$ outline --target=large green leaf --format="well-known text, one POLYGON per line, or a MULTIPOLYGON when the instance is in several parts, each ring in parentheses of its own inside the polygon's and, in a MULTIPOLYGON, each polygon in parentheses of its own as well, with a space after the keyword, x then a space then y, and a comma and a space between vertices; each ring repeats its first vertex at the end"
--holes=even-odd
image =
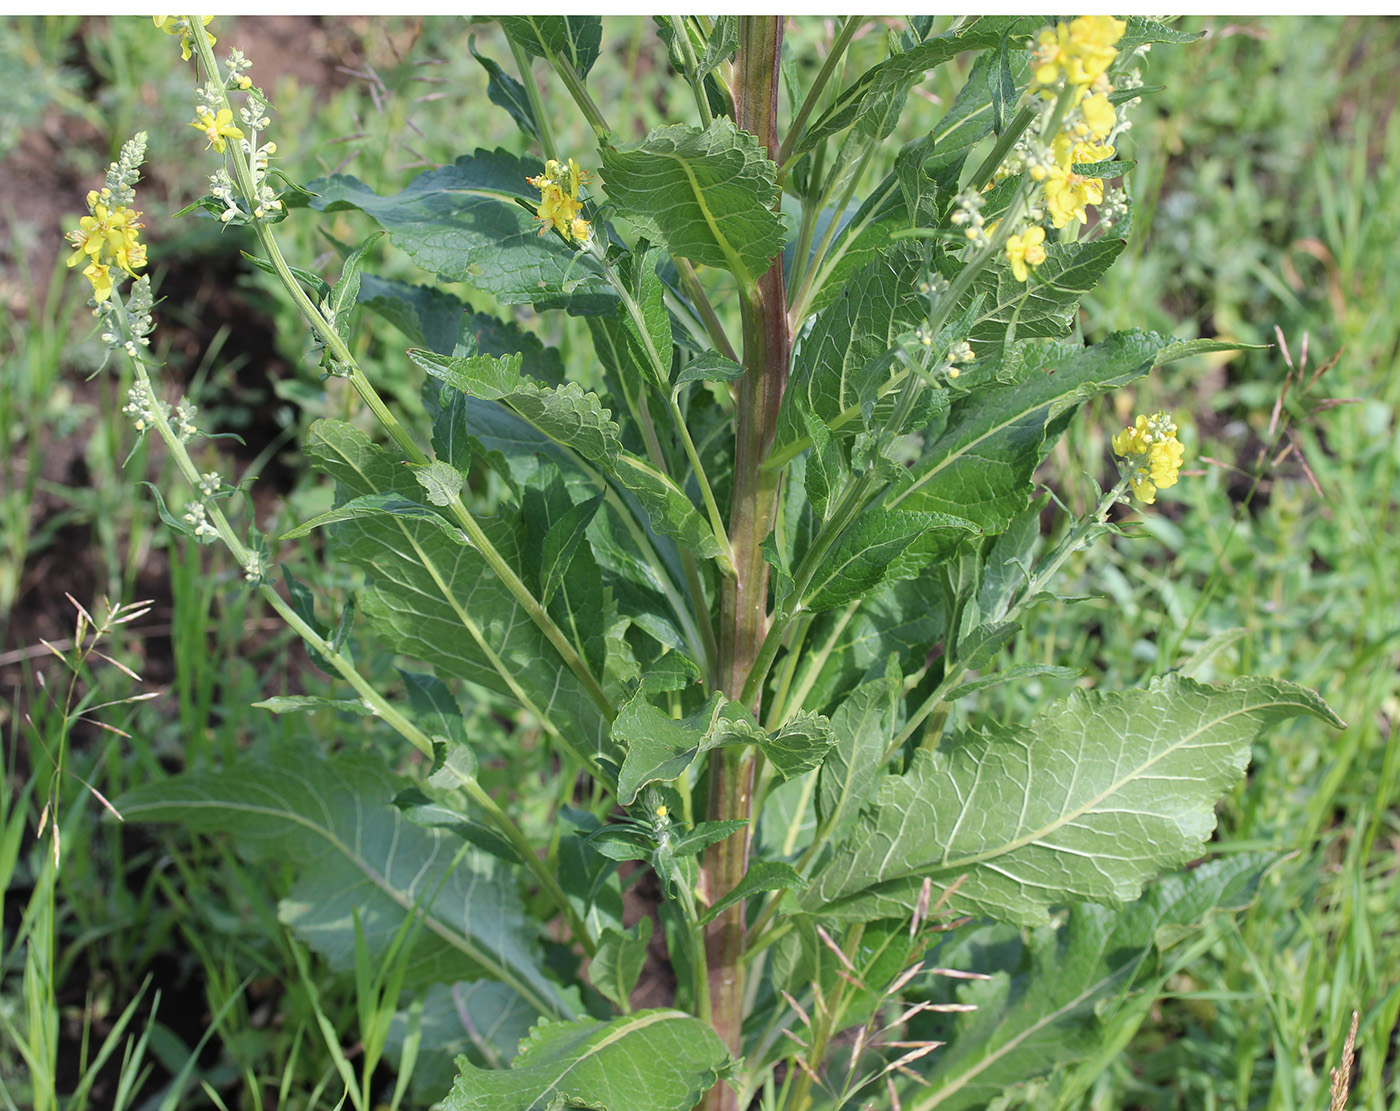
POLYGON ((1040 459, 1046 424, 1080 402, 1138 378, 1150 369, 1158 352, 1171 342, 1167 337, 1136 331, 1116 334, 1089 348, 1071 344, 1025 345, 1025 364, 1014 383, 980 382, 953 406, 944 430, 909 472, 910 482, 892 499, 891 506, 963 517, 994 533, 1025 509, 1032 490, 1031 476, 1040 459))
POLYGON ((721 549, 709 524, 675 482, 623 448, 619 428, 596 395, 571 382, 550 389, 521 374, 519 357, 492 358, 488 356, 452 357, 424 351, 411 351, 410 356, 429 373, 461 391, 485 400, 499 400, 550 440, 574 452, 635 495, 644 506, 652 527, 675 538, 703 559, 717 555, 721 549))
POLYGON ((607 194, 648 238, 665 245, 669 251, 697 264, 727 269, 746 286, 755 282, 782 248, 783 224, 773 208, 778 199, 775 168, 754 136, 740 131, 726 118, 717 118, 706 130, 677 124, 654 129, 641 144, 621 149, 605 148, 602 153, 602 170, 607 194))
POLYGON ((541 173, 542 165, 499 151, 478 150, 449 165, 420 174, 400 193, 382 197, 350 175, 337 174, 314 181, 308 188, 318 195, 313 206, 326 212, 356 207, 374 218, 421 268, 437 273, 443 282, 461 281, 490 293, 504 304, 533 303, 539 307, 560 307, 582 314, 614 312, 617 302, 591 256, 577 251, 554 234, 541 235, 532 214, 540 196, 526 179, 541 173))
POLYGON ((458 1059, 460 1075, 442 1105, 445 1111, 563 1111, 568 1108, 603 1108, 612 1111, 691 1111, 701 1095, 728 1072, 730 1055, 709 1025, 676 1010, 647 1010, 610 1021, 543 1022, 534 1027, 508 1070, 482 1070, 463 1057, 458 1059))
POLYGON ((422 921, 407 965, 406 987, 482 977, 504 982, 540 1013, 571 1018, 573 1009, 541 969, 534 925, 525 917, 511 878, 496 861, 443 831, 420 828, 403 815, 391 800, 406 783, 385 771, 379 758, 367 753, 341 753, 328 757, 308 748, 288 747, 276 751, 266 763, 246 759, 223 769, 188 773, 137 788, 117 800, 126 821, 177 822, 196 832, 230 834, 245 858, 291 864, 296 878, 279 907, 279 918, 338 969, 354 968, 355 915, 373 957, 384 955, 408 914, 420 914, 422 921))
POLYGON ((919 750, 907 774, 885 780, 875 798, 873 815, 822 867, 799 902, 809 912, 850 921, 906 916, 914 909, 925 877, 944 890, 963 878, 949 900, 953 910, 1024 924, 1041 924, 1052 906, 1083 900, 1118 902, 1134 899, 1153 874, 1198 856, 1215 825, 1214 802, 1244 773, 1253 740, 1268 726, 1304 713, 1340 725, 1318 695, 1294 684, 1249 677, 1218 688, 1167 675, 1145 689, 1120 693, 1078 692, 1027 725, 965 732, 945 740, 936 751, 919 750))
POLYGON ((874 789, 887 762, 886 753, 896 732, 902 689, 902 678, 897 659, 893 657, 888 661, 884 676, 861 685, 846 698, 830 719, 837 743, 821 767, 816 798, 817 812, 823 827, 835 841, 843 840, 874 789))
MULTIPOLYGON (((402 462, 348 424, 318 420, 309 434, 306 451, 316 467, 336 479, 340 499, 389 494, 417 504, 411 510, 363 513, 337 524, 334 537, 338 555, 367 572, 369 580, 361 598, 363 611, 390 648, 431 664, 439 674, 457 676, 512 697, 557 728, 586 753, 608 752, 608 723, 594 702, 539 629, 461 532, 433 512, 424 513, 422 488, 402 462)), ((525 567, 522 530, 508 517, 482 522, 501 556, 519 573, 525 567)))
POLYGON ((794 353, 791 379, 781 402, 773 452, 779 456, 808 436, 802 413, 803 409, 834 429, 858 432, 861 405, 874 402, 893 371, 888 356, 898 337, 922 319, 927 309, 915 290, 924 269, 921 251, 916 246, 905 245, 868 264, 848 282, 841 297, 818 314, 794 353))
MULTIPOLYGON (((419 1024, 421 1040, 409 1090, 411 1099, 424 1108, 435 1102, 451 1085, 458 1074, 455 1057, 467 1053, 474 1062, 497 1068, 510 1061, 540 1014, 508 986, 492 980, 432 985, 417 1000, 422 1003, 419 1024)), ((407 1009, 396 1012, 386 1042, 387 1059, 399 1060, 405 1043, 411 1012, 407 1009)))
POLYGON ((802 608, 816 612, 840 606, 870 593, 883 583, 915 577, 922 569, 975 530, 976 526, 965 519, 932 513, 909 512, 871 507, 846 530, 823 559, 801 599, 802 608))
POLYGON ((823 710, 834 701, 860 684, 883 675, 891 652, 897 656, 901 673, 922 665, 930 649, 944 635, 946 618, 943 612, 943 594, 930 570, 916 579, 892 582, 865 598, 848 618, 845 611, 820 615, 807 639, 809 644, 824 645, 830 638, 832 649, 821 665, 803 704, 806 709, 823 710))
MULTIPOLYGON (((1101 1005, 1112 1002, 1158 963, 1157 958, 1214 913, 1240 909, 1252 901, 1269 858, 1250 853, 1209 862, 1188 872, 1165 876, 1132 905, 1116 910, 1092 904, 1075 907, 1064 924, 1036 929, 1023 946, 1019 934, 1004 927, 985 926, 964 939, 956 934, 930 956, 930 963, 991 977, 983 981, 942 981, 958 987, 937 994, 932 1001, 976 1007, 974 1012, 921 1016, 909 1036, 948 1043, 928 1057, 927 1085, 907 1090, 904 1106, 921 1111, 958 1111, 983 1107, 1016 1084, 1046 1074, 1057 1066, 1087 1058, 1102 1049, 1107 1018, 1100 1019, 1101 1005)), ((1117 1023, 1141 1021, 1145 1007, 1158 993, 1149 988, 1124 1017, 1117 1008, 1109 1012, 1117 1023)))
POLYGON ((1102 238, 1070 245, 1049 244, 1045 261, 1035 272, 1032 282, 1020 282, 1004 267, 989 267, 978 275, 969 294, 969 301, 980 294, 985 298, 969 336, 983 357, 999 349, 1012 323, 1018 338, 1058 338, 1070 332, 1082 296, 1094 288, 1127 244, 1122 238, 1102 238))

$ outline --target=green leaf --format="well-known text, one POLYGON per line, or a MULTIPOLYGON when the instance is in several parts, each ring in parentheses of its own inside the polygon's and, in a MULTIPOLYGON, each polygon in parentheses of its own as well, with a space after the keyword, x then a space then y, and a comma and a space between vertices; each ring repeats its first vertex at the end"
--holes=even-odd
POLYGON ((1059 338, 1069 333, 1082 296, 1094 288, 1127 244, 1122 238, 1104 238, 1067 246, 1059 244, 1047 244, 1045 262, 1035 271, 1033 281, 1019 282, 1007 268, 992 266, 981 272, 973 282, 968 300, 980 295, 987 298, 969 334, 981 358, 999 351, 1013 322, 1017 338, 1059 338))
POLYGON ((545 604, 556 623, 568 634, 578 652, 598 674, 604 670, 606 653, 605 630, 611 604, 604 594, 602 578, 589 544, 583 543, 584 534, 604 495, 600 493, 576 506, 558 468, 546 461, 522 489, 521 510, 525 530, 524 563, 537 596, 545 604))
POLYGON ((399 675, 404 681, 412 715, 421 729, 431 737, 442 736, 458 746, 466 746, 467 740, 464 721, 466 713, 457 698, 442 680, 432 675, 399 669, 399 675))
POLYGON ((890 654, 895 652, 902 673, 922 666, 930 647, 944 635, 946 622, 943 594, 930 571, 917 578, 890 583, 864 599, 849 618, 844 611, 818 616, 807 643, 823 644, 827 637, 834 637, 832 650, 814 682, 812 692, 802 703, 808 709, 822 710, 855 687, 884 674, 890 654), (840 628, 832 630, 832 623, 845 622, 840 628))
POLYGON ((745 286, 752 286, 782 248, 783 224, 773 209, 778 199, 775 168, 754 136, 737 130, 729 119, 718 118, 706 129, 677 125, 656 128, 643 143, 623 149, 605 148, 602 153, 602 168, 607 194, 647 238, 664 244, 672 254, 687 258, 695 264, 726 269, 745 286))
POLYGON ((354 968, 352 909, 357 913, 372 956, 383 956, 408 914, 424 915, 409 958, 405 986, 484 977, 508 983, 541 1013, 571 1017, 571 1008, 541 970, 534 925, 524 916, 512 877, 487 855, 462 850, 456 838, 411 824, 390 801, 403 781, 386 773, 378 756, 347 751, 328 757, 308 749, 287 747, 274 752, 267 763, 246 760, 222 769, 178 775, 128 792, 116 803, 127 821, 178 822, 195 832, 230 834, 243 857, 289 865, 297 878, 279 906, 279 918, 339 970, 354 968))
MULTIPOLYGON (((382 646, 431 664, 439 675, 462 678, 511 697, 553 725, 584 753, 608 753, 608 723, 575 674, 566 666, 542 632, 462 533, 426 506, 415 507, 425 515, 411 514, 406 507, 423 494, 417 481, 399 459, 372 444, 364 433, 340 422, 318 421, 312 426, 305 450, 315 467, 336 479, 339 497, 352 499, 343 509, 377 496, 385 500, 379 510, 348 516, 337 524, 333 538, 339 557, 364 570, 369 579, 360 610, 380 634, 382 646), (385 503, 399 507, 382 512, 385 503)), ((522 531, 517 521, 503 515, 481 522, 497 552, 518 571, 525 566, 522 531)))
POLYGON ((714 351, 706 351, 690 361, 676 375, 674 386, 677 391, 686 384, 697 381, 728 382, 736 380, 746 372, 744 366, 714 351))
POLYGON ((1007 645, 1021 628, 1020 622, 1012 621, 983 623, 959 639, 957 645, 957 655, 960 664, 968 670, 976 671, 986 667, 1001 649, 1007 645))
POLYGON ((586 77, 600 54, 602 17, 590 15, 499 16, 498 20, 506 34, 527 52, 550 61, 557 57, 566 60, 580 78, 586 77))
POLYGON ((772 456, 779 460, 801 449, 793 447, 805 440, 806 428, 801 411, 805 409, 833 430, 859 431, 861 406, 875 403, 891 376, 889 354, 899 337, 924 318, 926 307, 915 290, 924 268, 921 249, 913 244, 903 244, 869 264, 848 282, 841 297, 817 315, 794 353, 791 380, 781 402, 772 456))
POLYGON ((1214 802, 1243 774, 1254 738, 1274 723, 1305 713, 1337 725, 1338 720, 1315 693, 1292 684, 1251 677, 1218 688, 1167 675, 1143 690, 1109 694, 1079 690, 1026 726, 1000 726, 945 738, 936 751, 919 750, 907 774, 883 781, 872 815, 820 870, 801 900, 803 910, 848 921, 905 916, 913 910, 924 878, 945 891, 961 876, 964 882, 948 896, 951 910, 1032 925, 1046 921, 1050 907, 1080 900, 1119 902, 1134 899, 1154 873, 1198 856, 1215 825, 1214 802))
MULTIPOLYGON (((933 130, 934 150, 925 167, 942 194, 949 195, 957 192, 964 163, 972 149, 993 132, 992 86, 998 79, 997 55, 990 50, 977 57, 953 103, 933 130)), ((1022 42, 1031 37, 1047 22, 1042 18, 1030 17, 1015 32, 1022 42)), ((1022 51, 1010 59, 1014 73, 1023 73, 1029 62, 1022 51)), ((1018 17, 1002 17, 1002 31, 1018 17)), ((977 24, 988 23, 985 17, 977 24)))
POLYGON ((346 259, 342 267, 341 276, 326 298, 325 312, 328 320, 342 340, 350 341, 350 316, 358 302, 361 283, 360 266, 366 252, 384 233, 378 230, 364 239, 361 243, 346 259))
POLYGON ((499 400, 551 440, 574 452, 634 493, 643 506, 654 530, 672 536, 701 558, 711 558, 721 551, 711 527, 685 493, 672 480, 622 448, 619 429, 597 397, 572 381, 551 390, 521 375, 519 357, 494 358, 486 356, 455 358, 415 349, 409 357, 434 376, 457 389, 481 398, 499 400))
POLYGON ((423 489, 428 499, 434 506, 445 507, 454 503, 458 498, 466 480, 461 472, 446 462, 436 460, 424 465, 411 468, 412 473, 423 489))
POLYGON ((368 494, 353 498, 334 509, 296 526, 279 537, 279 542, 305 536, 319 528, 347 521, 390 515, 425 519, 438 528, 460 535, 460 531, 449 525, 434 509, 396 493, 368 494))
POLYGON ((1201 339, 1172 342, 1158 352, 1154 367, 1159 367, 1178 360, 1199 355, 1224 351, 1251 350, 1268 350, 1271 345, 1246 344, 1232 340, 1201 339))
POLYGON ((539 138, 538 125, 525 87, 513 77, 505 73, 495 61, 478 53, 475 47, 475 35, 470 35, 468 45, 469 51, 488 74, 487 96, 490 101, 508 112, 522 131, 528 136, 535 139, 539 138))
POLYGON ((589 323, 598 355, 607 367, 616 373, 625 390, 635 398, 640 391, 639 382, 647 382, 660 392, 668 389, 673 343, 669 312, 664 304, 664 286, 656 271, 656 252, 643 246, 619 259, 616 266, 618 278, 637 304, 646 328, 646 337, 642 336, 630 313, 621 313, 614 317, 591 317, 589 323))
POLYGON ((645 964, 648 946, 653 930, 651 917, 643 917, 631 929, 621 930, 609 928, 603 930, 598 940, 596 951, 589 965, 589 981, 596 989, 625 1012, 631 1011, 630 998, 645 964))
POLYGON ((360 303, 393 324, 413 343, 447 354, 452 353, 460 334, 464 315, 471 312, 471 306, 436 286, 415 285, 366 273, 361 280, 360 303))
POLYGON ((1087 348, 1072 344, 1026 345, 1026 364, 1015 383, 1001 384, 984 381, 953 405, 944 431, 909 472, 911 483, 889 503, 903 509, 942 513, 962 517, 993 533, 1001 531, 1015 516, 1025 510, 1032 490, 1031 475, 1040 461, 1040 449, 1047 423, 1078 403, 1135 380, 1150 369, 1157 354, 1170 340, 1152 333, 1125 332, 1087 348))
POLYGON ((736 886, 710 906, 700 919, 701 926, 714 921, 725 909, 755 894, 767 891, 791 889, 800 890, 806 888, 806 881, 791 864, 779 861, 755 860, 749 867, 736 886))
MULTIPOLYGON (((297 267, 289 266, 288 268, 301 284, 312 299, 318 305, 330 295, 331 287, 321 276, 297 267)), ((246 252, 240 252, 243 258, 260 270, 280 280, 280 275, 277 269, 270 261, 246 252)), ((222 204, 218 207, 222 210, 222 204)))
MULTIPOLYGON (((315 610, 315 597, 310 588, 296 578, 284 564, 282 570, 290 602, 297 615, 320 636, 324 638, 330 636, 330 630, 318 617, 315 610)), ((337 674, 333 664, 316 648, 308 643, 306 650, 314 665, 325 673, 331 675, 337 674)))
POLYGON ((1046 493, 1035 499, 1027 509, 1012 519, 1004 531, 987 545, 982 560, 982 580, 979 586, 976 600, 978 612, 986 619, 994 621, 1001 620, 1016 597, 1028 587, 1035 569, 1033 561, 1035 548, 1040 538, 1040 515, 1050 501, 1050 494, 1046 493))
POLYGON ((796 715, 759 742, 759 746, 780 778, 784 780, 794 779, 819 767, 837 740, 828 719, 820 715, 803 712, 796 715))
POLYGON ((823 764, 818 780, 816 797, 817 813, 822 827, 835 844, 844 840, 859 812, 871 795, 886 765, 886 753, 896 733, 902 696, 902 678, 897 655, 891 654, 882 677, 861 685, 846 698, 830 720, 837 743, 823 764))
POLYGON ((544 537, 540 560, 540 579, 541 601, 547 605, 562 582, 571 562, 603 500, 601 492, 596 497, 573 506, 558 521, 551 525, 544 537))
POLYGON ((683 719, 676 719, 653 706, 640 694, 621 707, 613 724, 613 739, 626 753, 618 781, 617 800, 626 807, 633 804, 640 789, 648 783, 675 780, 704 752, 726 741, 727 735, 718 728, 727 701, 720 692, 715 692, 701 709, 683 719))
POLYGON ((669 854, 674 857, 684 857, 695 856, 710 846, 728 838, 746 827, 748 823, 744 818, 733 820, 700 822, 690 829, 683 832, 669 847, 669 854))
POLYGON ((870 593, 883 583, 916 576, 922 568, 951 549, 977 526, 966 520, 951 516, 871 507, 845 531, 822 560, 801 600, 802 608, 816 612, 834 608, 870 593))
POLYGON ((920 82, 928 71, 969 50, 996 46, 1007 36, 1022 42, 1044 21, 1034 17, 984 16, 968 26, 927 40, 872 67, 842 89, 836 100, 806 131, 793 149, 793 154, 801 154, 849 126, 854 126, 863 136, 878 139, 888 135, 897 121, 908 90, 920 82))
MULTIPOLYGON (((994 66, 995 72, 988 83, 991 93, 992 127, 994 133, 1000 136, 1009 122, 1019 95, 1010 63, 1013 39, 1009 33, 1003 36, 997 48, 994 66)), ((1024 40, 1015 43, 1016 49, 1024 50, 1024 40)))
MULTIPOLYGON (((508 1063, 538 1017, 538 1012, 507 986, 491 980, 430 985, 420 998, 422 1006, 420 1023, 421 1041, 410 1085, 410 1098, 423 1107, 433 1104, 450 1087, 458 1072, 454 1057, 466 1053, 473 1062, 496 1068, 508 1063)), ((396 1012, 386 1042, 387 1059, 399 1061, 408 1029, 410 1010, 396 1012)))
POLYGON ((994 673, 961 683, 950 692, 949 701, 955 701, 1004 683, 1039 676, 1068 681, 1078 678, 1083 672, 1079 669, 1040 664, 1017 664, 994 673))
POLYGON ((157 506, 159 516, 164 523, 178 534, 193 538, 193 530, 183 522, 176 519, 169 511, 159 488, 147 481, 142 483, 149 488, 154 496, 157 506))
POLYGON ((1252 902, 1269 858, 1256 854, 1239 854, 1209 862, 1188 872, 1169 875, 1152 885, 1139 901, 1117 911, 1091 904, 1074 907, 1064 924, 1036 929, 1026 943, 1003 927, 983 928, 964 937, 961 930, 930 955, 929 962, 991 977, 984 982, 963 982, 932 1001, 975 1007, 973 1013, 919 1018, 908 1036, 946 1041, 946 1046, 928 1059, 927 1083, 906 1093, 905 1106, 918 1111, 958 1111, 983 1107, 1015 1085, 1099 1052, 1105 1041, 1104 1016, 1116 1014, 1116 1002, 1136 983, 1142 999, 1155 999, 1158 992, 1140 982, 1159 962, 1159 957, 1211 915, 1238 910, 1252 902))
POLYGON ((501 304, 532 303, 541 308, 555 307, 582 314, 614 312, 618 302, 592 259, 553 235, 541 236, 533 214, 540 197, 526 179, 541 172, 540 165, 501 151, 479 150, 449 165, 420 174, 400 193, 382 197, 350 175, 335 174, 311 184, 320 195, 312 206, 327 212, 356 207, 375 219, 419 266, 435 273, 445 282, 462 281, 494 295, 501 304))
POLYGON ((458 1059, 460 1075, 442 1105, 445 1111, 562 1111, 567 1108, 608 1108, 614 1111, 645 1107, 646 1111, 690 1111, 704 1093, 729 1072, 729 1052, 709 1025, 676 1010, 647 1010, 606 1022, 590 1019, 573 1022, 543 1022, 535 1026, 508 1070, 480 1070, 464 1057, 458 1059))
POLYGON ((1197 41, 1205 35, 1205 31, 1187 31, 1175 29, 1157 20, 1141 16, 1128 16, 1126 21, 1128 25, 1122 38, 1116 46, 1120 54, 1125 54, 1146 43, 1188 44, 1197 41))
POLYGON ((813 714, 799 714, 770 735, 763 730, 740 705, 715 692, 701 709, 682 719, 673 718, 645 700, 645 687, 620 709, 613 726, 613 738, 626 752, 618 784, 618 799, 624 805, 632 805, 640 789, 648 783, 673 781, 703 754, 725 744, 757 743, 783 779, 793 778, 817 767, 835 741, 826 718, 813 714))
POLYGON ((811 444, 811 450, 806 460, 804 476, 804 490, 818 522, 825 523, 847 479, 849 473, 841 453, 825 423, 805 407, 799 411, 811 444))

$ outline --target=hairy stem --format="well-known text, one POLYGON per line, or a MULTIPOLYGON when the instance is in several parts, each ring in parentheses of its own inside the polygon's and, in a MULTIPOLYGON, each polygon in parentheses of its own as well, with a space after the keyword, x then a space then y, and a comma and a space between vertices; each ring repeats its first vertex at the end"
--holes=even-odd
MULTIPOLYGON (((768 569, 760 546, 773 527, 781 471, 761 468, 774 438, 779 405, 787 378, 792 341, 787 326, 782 258, 778 257, 751 290, 746 290, 743 310, 744 375, 739 381, 735 415, 736 457, 730 533, 735 573, 724 580, 720 632, 720 683, 730 698, 739 698, 767 629, 768 569)), ((777 96, 784 17, 741 17, 734 89, 737 125, 757 136, 773 157, 777 150, 777 96)), ((743 901, 721 914, 707 931, 710 1013, 713 1027, 736 1058, 741 1052, 744 988, 741 958, 746 933, 743 901)), ((711 764, 707 816, 712 820, 749 819, 752 815, 755 762, 752 748, 725 747, 711 764)), ((749 833, 747 829, 715 845, 705 856, 702 883, 705 895, 713 901, 734 888, 747 870, 749 833)), ((706 1111, 737 1111, 735 1091, 717 1084, 702 1103, 706 1111)), ((749 706, 757 715, 762 700, 758 691, 749 706)))

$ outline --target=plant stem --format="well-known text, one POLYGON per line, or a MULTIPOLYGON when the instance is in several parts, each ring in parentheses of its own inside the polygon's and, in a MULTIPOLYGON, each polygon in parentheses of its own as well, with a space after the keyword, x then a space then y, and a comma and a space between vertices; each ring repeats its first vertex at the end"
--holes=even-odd
MULTIPOLYGON (((767 628, 768 568, 760 546, 773 527, 781 471, 761 468, 771 446, 790 361, 791 339, 787 325, 782 259, 778 256, 752 289, 744 292, 743 325, 745 375, 739 379, 735 416, 736 456, 729 534, 734 554, 734 574, 723 583, 720 634, 720 686, 732 698, 740 696, 767 628)), ((784 17, 741 16, 734 89, 737 125, 757 136, 772 157, 777 151, 777 100, 784 17)), ((745 935, 745 914, 742 900, 719 916, 707 931, 711 1024, 735 1058, 741 1055, 744 988, 741 958, 745 935)), ((711 765, 707 816, 712 820, 750 819, 752 813, 755 760, 751 747, 728 746, 716 753, 711 765)), ((703 861, 702 890, 711 901, 733 889, 747 870, 750 835, 746 829, 710 848, 703 861)), ((737 1111, 737 1093, 720 1083, 708 1093, 702 1105, 706 1111, 737 1111)), ((762 691, 754 695, 749 708, 758 714, 762 691)))
POLYGON ((685 63, 685 75, 693 93, 702 128, 708 127, 713 121, 704 89, 704 74, 698 73, 698 60, 695 54, 683 16, 670 16, 674 37, 685 63))
POLYGON ((558 151, 551 127, 540 96, 538 85, 534 77, 531 58, 517 43, 513 37, 506 36, 515 61, 535 119, 545 160, 557 157, 558 151))

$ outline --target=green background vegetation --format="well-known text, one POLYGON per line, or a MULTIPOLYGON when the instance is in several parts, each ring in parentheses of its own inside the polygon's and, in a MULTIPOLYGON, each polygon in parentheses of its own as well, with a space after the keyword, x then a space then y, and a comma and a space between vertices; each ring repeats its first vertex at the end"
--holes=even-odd
MULTIPOLYGON (((1155 92, 1136 111, 1129 149, 1137 211, 1130 246, 1081 314, 1086 337, 1130 326, 1272 344, 1281 330, 1301 381, 1280 348, 1188 362, 1080 416, 1041 477, 1075 509, 1093 496, 1085 475, 1108 479, 1107 439, 1134 411, 1172 408, 1182 426, 1190 472, 1127 537, 1078 558, 1062 591, 1088 600, 1043 608, 1011 657, 1083 668, 1089 681, 1136 686, 1220 634, 1211 679, 1265 673, 1316 687, 1350 727, 1337 734, 1313 721, 1270 734, 1243 784, 1222 804, 1217 852, 1287 852, 1248 912, 1216 921, 1184 945, 1139 1030, 1109 1014, 1103 1055, 1024 1095, 1032 1108, 1321 1108, 1354 1009, 1361 1019, 1350 1107, 1400 1107, 1400 748, 1392 740, 1400 705, 1400 525, 1395 510, 1400 450, 1400 267, 1400 21, 1252 18, 1186 21, 1211 33, 1195 46, 1154 48, 1143 73, 1155 92)), ((278 869, 248 866, 220 843, 112 822, 98 798, 307 729, 339 747, 385 744, 369 719, 276 717, 247 707, 265 696, 323 692, 327 681, 246 594, 226 554, 169 537, 141 480, 176 489, 160 451, 132 445, 121 369, 87 380, 102 355, 59 238, 125 139, 142 128, 152 136, 147 180, 138 191, 160 295, 155 345, 207 421, 247 442, 218 441, 220 468, 249 477, 258 526, 267 531, 325 508, 330 496, 289 445, 312 418, 355 415, 350 399, 319 381, 300 322, 237 252, 251 241, 200 220, 167 217, 202 191, 212 166, 190 127, 192 71, 148 20, 63 17, 0 23, 7 100, 0 119, 0 209, 9 248, 0 269, 0 720, 6 784, 0 798, 0 1109, 29 1105, 35 1060, 75 1106, 333 1106, 343 1088, 320 1024, 329 1024, 354 1072, 363 1067, 365 1031, 395 1009, 363 980, 326 974, 277 922, 278 869), (155 690, 161 696, 90 713, 130 737, 64 719, 65 671, 39 640, 65 650, 75 614, 64 592, 97 613, 101 600, 155 599, 153 610, 102 646, 142 680, 91 657, 75 689, 88 706, 155 690), (52 842, 34 835, 58 758, 63 856, 52 903, 36 897, 52 842), (53 951, 31 945, 48 915, 56 922, 53 951)), ((219 48, 242 46, 274 105, 281 168, 297 182, 343 166, 380 191, 476 146, 520 148, 521 136, 485 96, 485 75, 466 46, 506 59, 496 28, 461 20, 218 19, 219 48)), ((614 19, 594 81, 599 102, 629 105, 636 134, 694 111, 685 85, 671 82, 648 20, 614 19)), ((363 224, 299 213, 279 229, 289 259, 334 276, 337 241, 359 241, 363 224)), ((366 318, 356 354, 413 413, 420 379, 393 330, 366 318)), ((997 716, 1022 716, 1061 691, 999 687, 997 716)), ((549 343, 587 345, 580 323, 557 314, 531 323, 549 343)), ((956 62, 921 90, 930 124, 962 78, 956 62)), ((485 755, 483 782, 505 792, 536 771, 485 755)), ((342 589, 311 543, 289 557, 302 577, 342 589)), ((789 33, 810 40, 827 34, 820 20, 804 20, 789 33)), ((555 126, 586 151, 584 127, 566 117, 555 126)), ((356 652, 390 683, 392 659, 356 652)), ((385 253, 390 273, 416 278, 404 258, 385 253)))

